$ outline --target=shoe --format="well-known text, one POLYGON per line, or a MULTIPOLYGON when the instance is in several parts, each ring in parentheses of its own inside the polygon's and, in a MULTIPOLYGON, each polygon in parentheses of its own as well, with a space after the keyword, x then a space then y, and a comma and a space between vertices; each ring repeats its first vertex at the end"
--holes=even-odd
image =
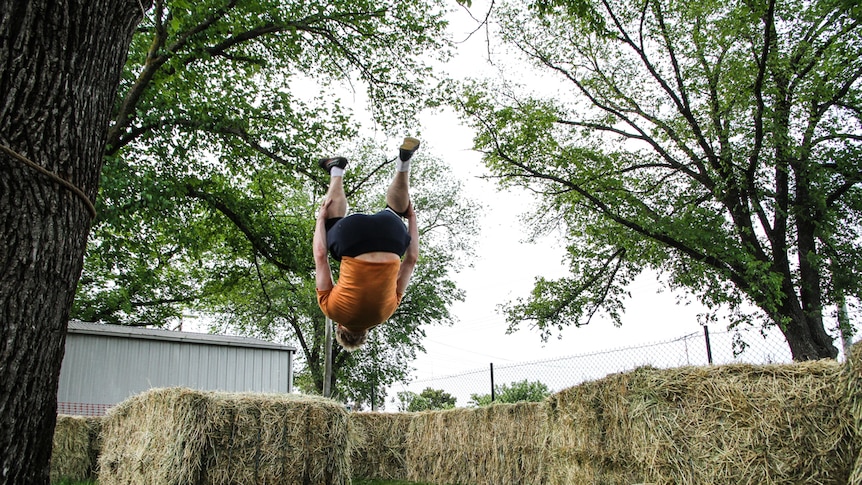
POLYGON ((405 137, 401 146, 399 150, 399 156, 400 160, 404 161, 408 161, 412 156, 415 151, 419 148, 420 144, 420 140, 412 137, 405 137))
POLYGON ((346 168, 348 161, 345 157, 337 156, 335 157, 319 159, 318 165, 330 174, 333 167, 346 168))

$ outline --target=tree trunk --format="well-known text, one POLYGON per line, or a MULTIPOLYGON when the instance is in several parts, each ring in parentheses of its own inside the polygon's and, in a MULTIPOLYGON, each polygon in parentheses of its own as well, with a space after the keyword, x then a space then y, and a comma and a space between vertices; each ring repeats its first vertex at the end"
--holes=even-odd
POLYGON ((0 236, 0 484, 47 484, 56 411, 56 396, 69 313, 81 270, 92 214, 87 204, 96 197, 106 131, 121 72, 134 28, 143 16, 142 3, 136 0, 48 1, 27 1, 0 0, 0 93, 0 236))
POLYGON ((812 360, 829 358, 833 359, 837 357, 838 351, 823 329, 822 318, 817 314, 812 315, 805 312, 794 296, 794 287, 786 280, 783 286, 786 295, 773 318, 776 322, 780 322, 782 318, 790 320, 784 326, 778 324, 791 350, 791 355, 794 361, 812 360), (819 326, 825 339, 815 329, 819 326))

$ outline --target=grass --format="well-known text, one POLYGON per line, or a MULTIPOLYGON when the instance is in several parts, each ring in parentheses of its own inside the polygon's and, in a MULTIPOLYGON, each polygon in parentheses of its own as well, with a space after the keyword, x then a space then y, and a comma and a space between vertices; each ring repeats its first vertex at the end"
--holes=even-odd
MULTIPOLYGON (((352 480, 352 485, 430 485, 425 483, 394 480, 381 480, 359 479, 352 480)), ((51 485, 97 485, 97 482, 93 481, 74 481, 62 480, 51 485)))
POLYGON ((413 482, 397 480, 381 480, 359 479, 355 479, 352 481, 352 485, 430 485, 425 483, 417 482, 413 482))

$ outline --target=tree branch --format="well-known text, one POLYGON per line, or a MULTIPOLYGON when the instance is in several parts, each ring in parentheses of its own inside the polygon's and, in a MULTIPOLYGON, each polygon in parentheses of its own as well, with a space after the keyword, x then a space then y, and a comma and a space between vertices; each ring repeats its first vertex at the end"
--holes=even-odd
POLYGON ((281 270, 293 272, 306 270, 308 268, 301 268, 290 265, 283 262, 278 258, 274 252, 247 223, 246 219, 240 214, 236 212, 221 200, 214 195, 204 191, 188 182, 185 186, 188 196, 204 201, 211 207, 215 209, 229 219, 245 236, 255 250, 265 257, 273 264, 281 270))

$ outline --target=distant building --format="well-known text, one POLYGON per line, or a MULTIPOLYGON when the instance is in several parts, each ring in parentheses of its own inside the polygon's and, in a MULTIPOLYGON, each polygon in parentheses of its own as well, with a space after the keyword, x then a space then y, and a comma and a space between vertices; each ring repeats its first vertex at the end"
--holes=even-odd
POLYGON ((70 322, 66 339, 65 354, 61 369, 58 393, 58 413, 73 415, 103 415, 108 408, 134 395, 153 388, 182 386, 202 390, 213 390, 233 392, 256 392, 289 393, 293 390, 293 358, 296 348, 252 338, 78 322, 70 322))

